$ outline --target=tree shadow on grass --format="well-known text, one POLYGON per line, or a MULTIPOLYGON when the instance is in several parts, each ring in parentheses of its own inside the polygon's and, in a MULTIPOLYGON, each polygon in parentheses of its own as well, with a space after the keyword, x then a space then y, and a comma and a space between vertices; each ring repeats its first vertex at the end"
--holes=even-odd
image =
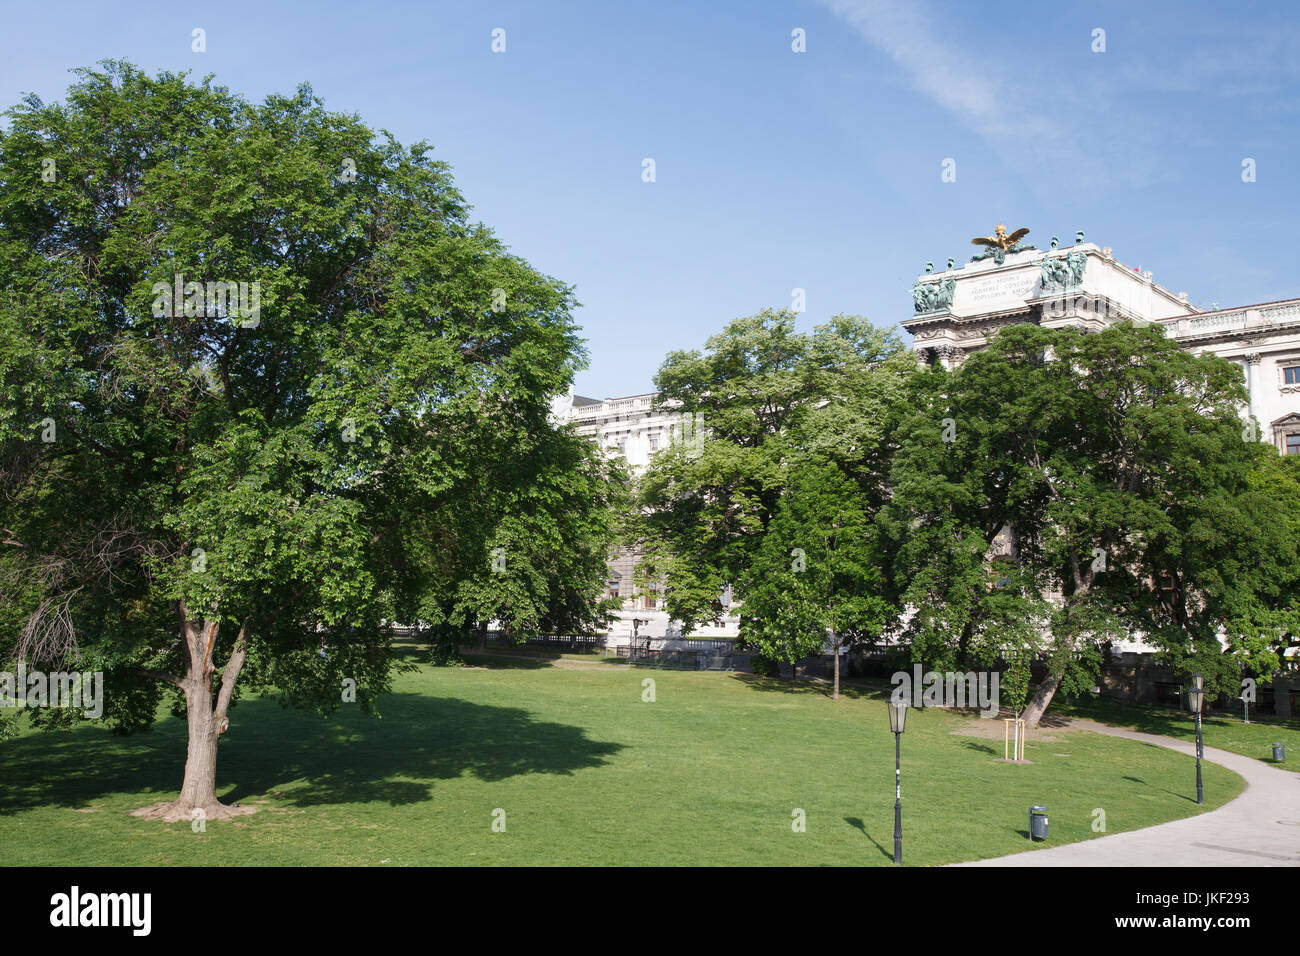
MULTIPOLYGON (((284 708, 269 698, 246 700, 231 712, 231 727, 220 745, 217 766, 217 793, 227 803, 269 794, 278 804, 302 807, 349 803, 380 802, 395 806, 432 800, 435 782, 469 775, 488 782, 534 773, 565 775, 602 765, 624 745, 590 739, 583 727, 537 720, 525 710, 406 693, 389 695, 381 700, 382 718, 368 717, 347 705, 327 719, 284 708)), ((95 726, 68 732, 40 733, 7 741, 0 748, 0 814, 49 806, 73 808, 119 793, 139 794, 141 805, 157 794, 170 797, 179 790, 186 754, 185 722, 167 716, 150 732, 122 738, 95 726)))
POLYGON ((539 669, 553 666, 553 661, 561 659, 558 654, 553 658, 540 656, 532 657, 528 656, 504 654, 496 654, 490 652, 466 652, 462 655, 466 663, 470 666, 488 669, 539 669))
MULTIPOLYGON (((1139 731, 1178 738, 1192 738, 1194 734, 1194 720, 1185 710, 1147 705, 1110 698, 1091 697, 1071 701, 1062 708, 1064 716, 1093 720, 1100 723, 1132 728, 1139 731)), ((1240 712, 1221 704, 1213 712, 1203 717, 1203 727, 1209 730, 1216 728, 1231 730, 1242 725, 1240 712)), ((1300 731, 1300 721, 1268 714, 1251 713, 1252 724, 1264 725, 1277 730, 1300 731)))
MULTIPOLYGON (((757 676, 749 673, 734 672, 729 676, 754 690, 771 693, 797 694, 819 696, 831 699, 833 687, 830 683, 802 679, 792 680, 787 677, 778 678, 757 676)), ((866 698, 884 700, 888 699, 888 691, 850 685, 841 683, 840 692, 841 698, 856 699, 866 698)))

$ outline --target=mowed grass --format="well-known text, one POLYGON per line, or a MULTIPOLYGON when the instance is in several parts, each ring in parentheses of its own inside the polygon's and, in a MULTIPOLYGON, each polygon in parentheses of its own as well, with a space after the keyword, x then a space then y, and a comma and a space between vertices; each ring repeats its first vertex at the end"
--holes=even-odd
MULTIPOLYGON (((91 725, 69 733, 29 733, 0 744, 0 836, 10 865, 446 865, 450 864, 891 865, 895 752, 882 692, 852 688, 836 703, 820 685, 729 674, 481 658, 478 668, 421 668, 398 679, 377 720, 348 705, 328 720, 284 709, 270 699, 247 699, 234 708, 217 765, 221 799, 260 808, 255 815, 209 824, 206 831, 130 817, 129 810, 175 796, 185 757, 185 725, 168 715, 146 734, 123 738, 91 725), (796 809, 806 816, 806 833, 792 830, 796 809), (645 679, 654 680, 654 702, 643 701, 645 679), (505 832, 492 830, 504 811, 505 832)), ((904 857, 907 864, 927 866, 1027 850, 1027 809, 1032 803, 1049 806, 1052 844, 1093 838, 1094 808, 1104 810, 1107 833, 1137 828, 1196 813, 1193 759, 1156 747, 1084 732, 1047 731, 1029 738, 1026 766, 1002 763, 1001 723, 928 708, 911 713, 903 742, 904 857)), ((1208 763, 1204 769, 1207 811, 1236 795, 1244 784, 1234 773, 1208 763)))

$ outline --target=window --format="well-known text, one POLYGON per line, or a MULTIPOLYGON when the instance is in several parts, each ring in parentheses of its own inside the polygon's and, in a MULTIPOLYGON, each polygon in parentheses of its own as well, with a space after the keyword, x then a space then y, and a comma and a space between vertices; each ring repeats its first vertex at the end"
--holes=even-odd
POLYGON ((649 451, 654 452, 658 450, 659 446, 659 438, 658 435, 649 437, 649 451))
POLYGON ((1272 439, 1279 452, 1284 455, 1295 455, 1300 454, 1300 412, 1291 412, 1271 422, 1272 439))
POLYGON ((1283 380, 1283 384, 1288 385, 1296 385, 1300 384, 1300 365, 1296 366, 1288 367, 1282 369, 1283 380))

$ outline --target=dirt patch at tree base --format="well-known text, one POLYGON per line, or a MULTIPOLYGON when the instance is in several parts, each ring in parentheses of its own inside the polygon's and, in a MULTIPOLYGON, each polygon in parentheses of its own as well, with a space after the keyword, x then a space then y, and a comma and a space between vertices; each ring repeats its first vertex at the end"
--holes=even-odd
POLYGON ((205 822, 221 820, 250 815, 257 812, 259 808, 250 806, 236 805, 230 806, 218 803, 202 807, 180 807, 174 802, 163 802, 130 811, 131 816, 147 819, 157 819, 166 822, 191 822, 197 818, 205 822), (202 814, 196 817, 195 810, 202 810, 202 814))

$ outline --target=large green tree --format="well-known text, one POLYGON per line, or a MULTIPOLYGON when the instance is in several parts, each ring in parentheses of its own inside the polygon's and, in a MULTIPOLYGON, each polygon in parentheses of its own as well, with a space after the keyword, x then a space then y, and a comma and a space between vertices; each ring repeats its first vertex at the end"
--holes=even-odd
POLYGON ((812 460, 791 465, 789 480, 761 542, 741 580, 744 599, 740 636, 766 658, 787 661, 793 667, 804 657, 821 654, 828 645, 833 655, 833 700, 839 698, 841 649, 857 639, 877 637, 891 616, 891 607, 884 598, 871 510, 858 486, 833 464, 812 460))
POLYGON ((882 463, 889 460, 888 422, 905 395, 904 382, 915 371, 915 361, 896 336, 856 316, 837 316, 808 334, 796 332, 792 312, 767 311, 731 322, 700 351, 670 352, 657 375, 660 402, 690 416, 695 441, 678 442, 655 457, 642 480, 640 541, 646 552, 645 575, 664 579, 666 610, 687 626, 722 616, 720 593, 728 585, 741 605, 742 637, 766 655, 792 662, 831 643, 851 641, 880 630, 882 605, 868 594, 881 561, 870 522, 888 493, 882 463), (795 588, 782 588, 780 581, 798 582, 795 588))
POLYGON ((516 640, 539 634, 592 635, 604 629, 617 599, 595 600, 605 589, 609 549, 628 506, 627 472, 619 460, 603 456, 591 441, 577 434, 570 425, 539 425, 529 434, 518 434, 511 456, 496 463, 505 473, 468 489, 448 504, 463 516, 419 515, 405 530, 409 553, 418 555, 412 568, 418 584, 409 590, 417 599, 408 616, 429 624, 444 658, 458 658, 457 645, 474 632, 482 650, 490 624, 495 623, 516 640), (421 543, 436 540, 431 532, 440 525, 458 530, 460 536, 453 546, 421 548, 421 543))
MULTIPOLYGON (((113 62, 79 73, 63 105, 28 98, 8 112, 0 148, 0 407, 0 559, 5 659, 105 671, 107 717, 123 731, 147 726, 167 691, 175 691, 189 723, 188 751, 180 795, 158 813, 168 819, 229 815, 214 793, 217 747, 240 687, 279 691, 289 703, 329 711, 349 681, 366 709, 386 690, 395 665, 388 620, 459 600, 458 580, 435 581, 424 569, 441 555, 488 568, 503 501, 574 459, 573 447, 549 447, 548 397, 564 392, 583 355, 570 314, 571 290, 513 256, 470 214, 445 165, 431 159, 423 142, 407 149, 351 116, 327 112, 308 87, 252 105, 220 86, 113 62)), ((565 529, 528 554, 572 621, 589 616, 589 596, 563 582, 553 547, 565 529)), ((569 486, 563 506, 577 512, 591 488, 569 486)))
POLYGON ((895 492, 886 516, 897 559, 894 577, 902 603, 917 611, 907 624, 913 654, 944 651, 984 660, 1028 648, 1044 659, 1048 670, 1025 714, 1032 727, 1058 691, 1090 688, 1105 642, 1138 632, 1180 670, 1198 666, 1227 689, 1243 667, 1261 675, 1277 662, 1268 649, 1281 640, 1282 612, 1269 607, 1267 594, 1276 595, 1296 547, 1265 527, 1283 514, 1281 497, 1250 493, 1250 475, 1270 449, 1244 438, 1238 410, 1245 397, 1239 368, 1221 359, 1187 353, 1155 327, 1138 328, 1122 323, 1093 334, 1028 325, 1009 327, 952 373, 936 369, 917 380, 912 413, 901 424, 892 478, 895 492), (994 571, 998 538, 1009 542, 1007 572, 994 571))

